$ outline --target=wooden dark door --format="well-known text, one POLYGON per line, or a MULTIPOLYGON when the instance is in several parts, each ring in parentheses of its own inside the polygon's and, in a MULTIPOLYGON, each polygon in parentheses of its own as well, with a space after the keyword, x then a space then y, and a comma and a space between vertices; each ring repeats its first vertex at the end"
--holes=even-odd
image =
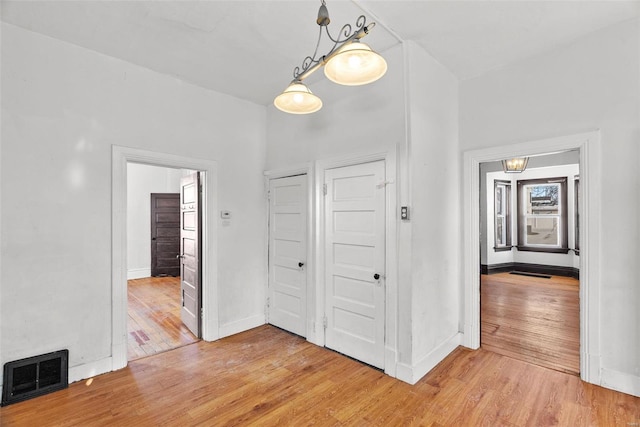
POLYGON ((180 252, 180 193, 151 193, 151 276, 172 276, 177 277, 180 273, 180 266, 177 256, 180 252))
POLYGON ((200 219, 200 196, 199 173, 195 172, 188 176, 182 178, 181 182, 180 221, 180 251, 181 293, 181 317, 182 321, 196 337, 200 338, 201 316, 201 287, 200 258, 201 254, 200 245, 201 240, 200 235, 201 224, 200 219))

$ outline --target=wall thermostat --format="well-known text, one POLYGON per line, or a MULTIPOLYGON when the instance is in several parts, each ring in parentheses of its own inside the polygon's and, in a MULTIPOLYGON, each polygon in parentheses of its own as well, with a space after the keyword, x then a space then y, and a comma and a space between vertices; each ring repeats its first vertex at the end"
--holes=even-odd
POLYGON ((222 219, 230 219, 231 217, 231 212, 229 211, 221 211, 221 213, 220 215, 222 219))

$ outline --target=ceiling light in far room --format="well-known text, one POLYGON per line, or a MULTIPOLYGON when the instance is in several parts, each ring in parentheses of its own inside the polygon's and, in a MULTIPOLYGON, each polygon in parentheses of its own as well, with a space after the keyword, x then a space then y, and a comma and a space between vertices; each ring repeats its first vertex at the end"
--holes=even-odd
POLYGON ((510 159, 502 160, 503 169, 505 173, 521 173, 526 169, 528 161, 528 157, 524 157, 520 158, 514 158, 510 159))
POLYGON ((344 25, 335 39, 329 32, 328 27, 330 21, 328 11, 324 0, 322 2, 316 22, 320 27, 316 48, 312 56, 305 57, 301 66, 295 67, 293 73, 294 79, 284 91, 274 99, 274 105, 279 109, 285 112, 295 114, 308 114, 319 110, 322 106, 322 101, 307 88, 301 81, 321 67, 325 66, 325 74, 328 79, 339 84, 352 86, 368 84, 377 80, 386 73, 387 65, 383 57, 376 53, 367 45, 359 41, 374 27, 375 23, 366 24, 366 19, 364 15, 359 16, 356 21, 354 31, 349 23, 344 25), (323 27, 333 46, 325 55, 319 56, 318 49, 322 37, 323 27))

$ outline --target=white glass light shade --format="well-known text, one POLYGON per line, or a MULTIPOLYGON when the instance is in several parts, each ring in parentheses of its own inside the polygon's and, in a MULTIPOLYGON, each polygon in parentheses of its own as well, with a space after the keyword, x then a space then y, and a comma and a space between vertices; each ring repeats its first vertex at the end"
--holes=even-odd
POLYGON ((526 168, 528 161, 528 156, 523 158, 517 158, 502 160, 503 169, 505 173, 516 173, 523 172, 526 168))
POLYGON ((334 56, 325 64, 324 69, 325 74, 328 79, 336 83, 344 85, 352 86, 368 84, 377 80, 385 74, 387 69, 387 64, 383 57, 376 53, 367 44, 357 41, 357 40, 347 45, 342 47, 339 52, 334 56))
POLYGON ((321 109, 322 105, 321 99, 312 93, 306 85, 298 81, 294 81, 279 95, 275 98, 274 103, 275 106, 282 111, 293 114, 307 114, 315 112, 321 109))

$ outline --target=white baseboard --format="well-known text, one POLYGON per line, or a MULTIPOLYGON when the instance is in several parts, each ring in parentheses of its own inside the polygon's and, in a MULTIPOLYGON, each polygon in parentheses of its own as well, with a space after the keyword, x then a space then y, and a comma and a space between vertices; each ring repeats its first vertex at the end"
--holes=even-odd
POLYGON ((91 378, 98 375, 113 371, 113 365, 111 356, 103 359, 69 368, 69 383, 71 383, 91 378))
POLYGON ((604 368, 601 371, 601 386, 634 396, 640 397, 640 377, 626 373, 604 368))
POLYGON ((400 363, 397 364, 397 378, 412 385, 419 381, 424 376, 461 344, 462 338, 462 334, 458 332, 456 334, 446 340, 416 363, 410 366, 406 364, 400 363))
POLYGON ((138 268, 134 269, 129 269, 127 272, 127 280, 131 280, 135 279, 146 278, 151 277, 151 272, 150 268, 138 268))
POLYGON ((247 318, 220 325, 219 330, 219 337, 221 338, 239 333, 265 324, 266 320, 264 315, 255 315, 247 318))

